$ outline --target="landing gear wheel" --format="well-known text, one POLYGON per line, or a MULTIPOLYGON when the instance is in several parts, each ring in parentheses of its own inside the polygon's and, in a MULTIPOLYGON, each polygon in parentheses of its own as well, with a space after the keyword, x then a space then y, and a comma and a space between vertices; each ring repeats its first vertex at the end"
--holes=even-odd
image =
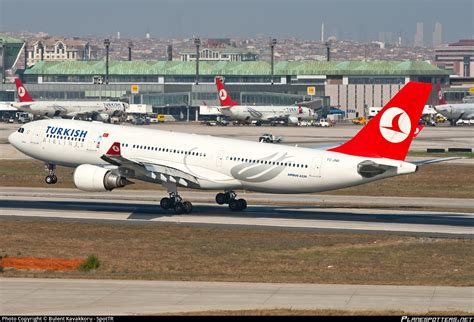
POLYGON ((216 199, 217 204, 222 205, 228 203, 228 196, 227 198, 226 194, 222 193, 218 193, 216 196, 215 201, 216 199))
POLYGON ((181 202, 177 202, 174 206, 174 210, 177 215, 185 213, 186 210, 184 204, 181 202))
POLYGON ((165 197, 161 199, 160 204, 161 208, 166 210, 172 208, 174 206, 174 202, 169 198, 165 197))
POLYGON ((239 208, 239 204, 238 201, 234 199, 229 202, 229 208, 233 211, 238 211, 242 209, 239 208))
POLYGON ((56 165, 47 163, 45 163, 45 168, 49 173, 45 178, 45 182, 48 184, 53 184, 57 183, 58 179, 56 175, 55 174, 56 165))
POLYGON ((238 199, 237 202, 239 209, 239 210, 243 210, 247 208, 247 203, 245 199, 238 199))
POLYGON ((192 208, 192 203, 188 201, 184 201, 186 202, 183 202, 183 204, 185 212, 186 213, 188 214, 192 212, 193 206, 192 208))

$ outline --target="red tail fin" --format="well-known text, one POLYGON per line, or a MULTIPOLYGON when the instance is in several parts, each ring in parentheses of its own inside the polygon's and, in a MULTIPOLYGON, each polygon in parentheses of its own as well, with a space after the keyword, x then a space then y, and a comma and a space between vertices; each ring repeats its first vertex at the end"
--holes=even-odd
POLYGON ((234 106, 239 105, 239 104, 232 100, 230 96, 227 92, 222 83, 220 78, 218 77, 216 77, 216 82, 220 104, 223 107, 234 106))
POLYGON ((32 102, 33 100, 27 91, 23 84, 19 78, 15 78, 15 81, 17 92, 20 102, 32 102))
POLYGON ((107 155, 111 155, 120 156, 121 154, 121 147, 120 149, 121 144, 118 142, 114 142, 112 146, 109 149, 106 154, 107 155))
POLYGON ((436 88, 438 96, 438 103, 439 105, 443 105, 447 103, 444 97, 443 92, 442 92, 440 83, 438 82, 436 86, 436 88))
POLYGON ((399 160, 404 160, 414 136, 424 107, 431 91, 431 84, 413 82, 409 82, 389 101, 381 111, 350 140, 338 147, 328 150, 331 151, 357 156, 387 158, 399 160))

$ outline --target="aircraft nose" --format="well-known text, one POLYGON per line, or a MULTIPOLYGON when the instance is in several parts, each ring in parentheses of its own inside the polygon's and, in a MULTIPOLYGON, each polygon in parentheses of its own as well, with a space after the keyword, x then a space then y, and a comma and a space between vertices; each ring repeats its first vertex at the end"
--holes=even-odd
POLYGON ((18 132, 15 132, 11 133, 8 137, 8 141, 12 146, 17 147, 18 145, 19 140, 18 136, 18 132))

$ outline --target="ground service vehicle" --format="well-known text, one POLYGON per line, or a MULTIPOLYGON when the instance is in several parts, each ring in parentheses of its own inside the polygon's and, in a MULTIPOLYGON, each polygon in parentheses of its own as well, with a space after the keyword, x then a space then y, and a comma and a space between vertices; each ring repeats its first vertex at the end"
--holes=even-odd
POLYGON ((352 123, 358 125, 365 125, 367 122, 365 118, 366 117, 361 116, 360 117, 356 117, 358 118, 352 120, 352 123))
POLYGON ((278 137, 268 133, 264 133, 266 134, 262 134, 259 138, 259 142, 272 143, 278 143, 282 141, 282 137, 280 136, 278 136, 278 137))

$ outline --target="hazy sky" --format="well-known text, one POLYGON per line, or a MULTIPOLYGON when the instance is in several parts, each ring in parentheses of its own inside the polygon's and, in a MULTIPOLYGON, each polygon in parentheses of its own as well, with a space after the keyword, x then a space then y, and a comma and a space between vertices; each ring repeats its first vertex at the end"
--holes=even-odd
POLYGON ((143 37, 148 29, 152 37, 161 38, 202 36, 200 37, 230 37, 237 36, 252 37, 259 35, 281 38, 295 37, 305 39, 320 39, 321 23, 325 22, 326 36, 334 35, 339 39, 368 40, 377 40, 380 32, 391 32, 394 38, 401 32, 405 44, 412 45, 417 21, 424 23, 425 44, 430 45, 435 22, 440 22, 443 26, 443 40, 450 42, 463 38, 474 38, 474 0, 299 0, 117 0, 0 0, 0 31, 18 31, 45 32, 55 35, 78 36, 93 35, 114 37, 119 30, 122 37, 139 36, 143 37))

